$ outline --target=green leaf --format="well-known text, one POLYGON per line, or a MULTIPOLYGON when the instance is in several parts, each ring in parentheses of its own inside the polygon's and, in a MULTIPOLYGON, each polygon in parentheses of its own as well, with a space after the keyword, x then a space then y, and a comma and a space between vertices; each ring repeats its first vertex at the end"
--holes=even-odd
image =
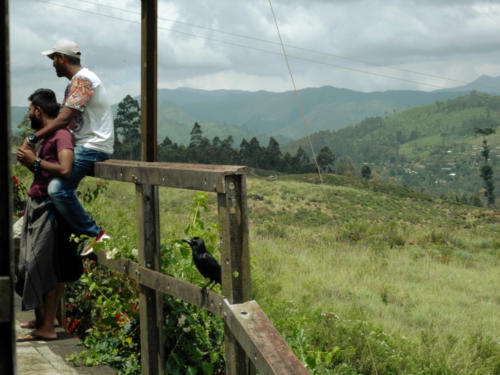
POLYGON ((210 362, 212 363, 216 363, 219 359, 219 353, 217 352, 210 352, 210 362))
POLYGON ((197 375, 198 373, 197 369, 195 367, 189 366, 186 373, 188 375, 197 375))
POLYGON ((212 375, 214 372, 213 365, 212 363, 204 362, 201 366, 204 375, 212 375))
POLYGON ((308 366, 310 369, 314 369, 316 366, 317 365, 316 360, 313 355, 308 355, 306 358, 306 362, 308 366))
POLYGON ((188 246, 181 246, 180 249, 181 256, 184 258, 188 258, 189 257, 191 252, 188 246))

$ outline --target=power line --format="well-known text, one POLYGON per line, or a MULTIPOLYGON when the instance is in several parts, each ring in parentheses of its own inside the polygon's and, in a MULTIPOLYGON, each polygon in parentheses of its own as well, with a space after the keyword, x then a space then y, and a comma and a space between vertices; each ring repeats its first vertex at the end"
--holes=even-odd
MULTIPOLYGON (((399 72, 415 74, 426 77, 464 84, 468 84, 469 82, 463 80, 421 72, 414 70, 390 66, 385 66, 379 63, 352 57, 344 56, 324 51, 296 46, 288 44, 284 44, 287 48, 291 48, 311 53, 333 57, 349 61, 360 63, 371 66, 399 72)), ((186 22, 163 17, 158 17, 159 20, 180 24, 232 36, 261 42, 276 45, 280 44, 277 42, 260 38, 236 33, 186 22)), ((81 0, 80 2, 91 4, 129 13, 140 15, 138 11, 121 8, 88 0, 81 0)), ((481 85, 481 87, 497 90, 497 87, 486 85, 481 85)), ((439 86, 440 89, 445 87, 439 86)))
MULTIPOLYGON (((364 64, 382 68, 387 70, 391 70, 406 73, 410 73, 432 78, 464 84, 468 84, 469 82, 463 80, 426 73, 408 69, 390 66, 385 66, 381 64, 357 58, 339 55, 324 51, 296 46, 284 43, 285 47, 321 55, 329 56, 345 60, 364 64)), ((158 17, 159 20, 180 24, 227 35, 261 42, 276 45, 280 44, 277 42, 260 38, 236 33, 186 22, 163 17, 158 17)), ((134 10, 130 10, 100 3, 88 0, 84 1, 80 0, 79 3, 86 3, 134 14, 140 15, 140 12, 134 10)), ((497 88, 485 86, 485 88, 495 89, 497 88)))
MULTIPOLYGON (((303 61, 315 64, 328 66, 344 70, 371 75, 383 78, 389 79, 431 87, 439 89, 444 89, 448 87, 439 85, 408 79, 393 76, 385 74, 368 71, 362 69, 344 66, 330 63, 293 55, 288 55, 288 57, 296 60, 303 61)), ((199 35, 164 27, 158 26, 158 29, 167 31, 191 37, 212 41, 217 43, 240 47, 245 49, 258 51, 263 53, 275 55, 282 55, 282 53, 237 43, 199 35)), ((141 22, 119 17, 105 14, 89 10, 74 7, 63 4, 40 0, 34 0, 46 4, 74 10, 86 13, 105 17, 117 20, 132 23, 139 24, 141 22)), ((137 13, 122 8, 110 7, 128 12, 137 13)))
POLYGON ((306 132, 307 139, 308 139, 312 154, 313 158, 321 182, 323 185, 323 178, 321 172, 314 149, 310 135, 310 131, 309 128, 300 98, 300 96, 296 87, 295 80, 289 63, 287 54, 282 39, 277 20, 272 5, 271 0, 269 0, 269 3, 275 24, 276 28, 283 54, 288 70, 292 83, 294 91, 300 111, 306 132))

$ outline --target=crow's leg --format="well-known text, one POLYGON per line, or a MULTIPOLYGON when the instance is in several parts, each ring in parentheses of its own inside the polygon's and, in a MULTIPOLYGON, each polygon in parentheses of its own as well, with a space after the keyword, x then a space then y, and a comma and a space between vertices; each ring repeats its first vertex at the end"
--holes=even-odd
POLYGON ((204 302, 207 298, 208 300, 208 292, 207 287, 206 285, 201 288, 202 302, 203 305, 204 303, 204 302))

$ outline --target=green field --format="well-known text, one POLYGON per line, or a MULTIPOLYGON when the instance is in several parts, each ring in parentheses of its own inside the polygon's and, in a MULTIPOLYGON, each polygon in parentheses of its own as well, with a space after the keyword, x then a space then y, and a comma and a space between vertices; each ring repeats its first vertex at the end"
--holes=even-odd
MULTIPOLYGON (((500 374, 500 216, 499 212, 445 201, 398 186, 331 175, 325 176, 325 185, 320 185, 314 175, 282 176, 272 183, 259 176, 248 177, 248 201, 250 216, 250 246, 252 259, 253 295, 310 371, 318 374, 500 374)), ((126 243, 133 247, 136 241, 134 184, 110 182, 108 190, 86 207, 118 245, 126 243)), ((183 237, 184 228, 195 192, 161 188, 160 193, 161 240, 183 237)), ((209 210, 202 219, 208 222, 217 222, 216 195, 209 195, 209 210)), ((86 178, 80 190, 94 189, 97 179, 86 178)))

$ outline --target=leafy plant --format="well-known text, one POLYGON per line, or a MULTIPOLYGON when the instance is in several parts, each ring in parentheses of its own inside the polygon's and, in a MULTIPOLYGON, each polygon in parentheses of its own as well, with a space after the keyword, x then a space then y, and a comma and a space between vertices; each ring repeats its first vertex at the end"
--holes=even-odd
MULTIPOLYGON (((223 320, 204 310, 167 295, 164 300, 164 312, 166 316, 164 329, 166 362, 166 370, 168 374, 222 374, 225 368, 225 364, 223 348, 224 336, 223 320)), ((162 243, 162 264, 163 272, 178 278, 187 280, 202 285, 203 279, 194 266, 189 246, 184 242, 175 240, 167 240, 162 243)), ((208 211, 208 195, 202 192, 196 194, 193 200, 187 224, 184 229, 184 234, 189 237, 200 237, 204 239, 208 252, 216 253, 215 244, 218 237, 218 225, 213 223, 205 223, 201 216, 202 212, 208 211)))
POLYGON ((122 374, 140 374, 139 315, 137 284, 127 277, 101 266, 97 266, 94 261, 85 260, 85 272, 78 282, 71 284, 67 290, 67 317, 68 332, 81 336, 83 344, 87 349, 78 354, 71 355, 69 359, 75 363, 82 363, 87 366, 106 364, 118 370, 122 374))
MULTIPOLYGON (((71 355, 69 359, 75 363, 82 363, 87 366, 106 364, 118 370, 120 374, 141 374, 140 360, 138 288, 136 284, 126 276, 98 265, 88 259, 85 263, 85 272, 78 282, 67 287, 67 301, 68 331, 81 337, 86 350, 80 353, 71 355)), ((166 361, 165 366, 168 374, 222 374, 225 367, 223 346, 224 332, 222 319, 170 296, 164 296, 164 329, 166 361)), ((179 239, 169 236, 161 245, 163 272, 178 278, 201 284, 203 279, 194 267, 189 246, 179 239)), ((194 198, 184 233, 188 237, 204 237, 208 251, 215 252, 215 242, 218 237, 218 225, 209 223, 205 223, 201 216, 202 210, 208 211, 208 196, 204 193, 197 193, 194 198)), ((137 259, 137 251, 124 237, 116 240, 95 244, 97 253, 102 247, 107 251, 107 256, 137 259)), ((96 198, 101 190, 96 189, 89 193, 90 201, 96 198)))
POLYGON ((15 216, 23 216, 27 198, 28 196, 28 191, 26 187, 18 177, 12 175, 13 193, 13 208, 15 216))

